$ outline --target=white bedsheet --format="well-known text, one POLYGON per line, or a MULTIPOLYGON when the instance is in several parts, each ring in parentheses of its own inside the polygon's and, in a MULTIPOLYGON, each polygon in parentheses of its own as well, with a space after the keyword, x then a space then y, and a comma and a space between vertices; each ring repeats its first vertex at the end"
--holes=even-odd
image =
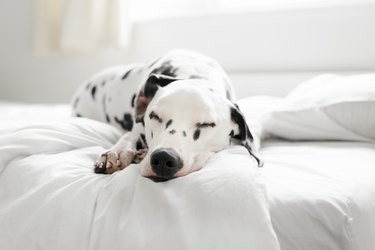
POLYGON ((375 249, 375 144, 355 142, 292 142, 272 141, 263 144, 262 152, 266 163, 262 170, 269 195, 272 221, 280 242, 281 249, 292 250, 371 250, 375 249))
POLYGON ((70 115, 71 111, 69 105, 63 104, 57 104, 53 105, 49 104, 36 104, 18 103, 12 102, 0 101, 0 111, 1 115, 0 122, 0 133, 4 133, 14 128, 31 124, 36 124, 42 122, 62 121, 67 119, 70 115))
POLYGON ((156 183, 139 175, 138 165, 132 165, 124 170, 111 175, 99 175, 94 173, 92 163, 103 150, 111 146, 120 136, 119 131, 105 124, 82 118, 68 118, 66 110, 61 110, 61 116, 57 115, 58 107, 55 111, 56 119, 47 122, 35 121, 23 123, 26 117, 19 117, 18 124, 11 118, 13 111, 4 116, 3 130, 0 123, 0 249, 8 250, 59 249, 187 249, 242 249, 273 250, 279 249, 277 238, 272 227, 264 184, 255 160, 250 157, 244 148, 237 146, 229 148, 212 157, 203 169, 187 176, 162 183, 156 183))

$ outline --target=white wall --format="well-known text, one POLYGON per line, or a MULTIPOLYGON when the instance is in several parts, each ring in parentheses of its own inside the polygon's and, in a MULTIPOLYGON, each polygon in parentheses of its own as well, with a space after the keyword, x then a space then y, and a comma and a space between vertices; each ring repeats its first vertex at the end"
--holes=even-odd
POLYGON ((291 10, 260 12, 248 12, 233 14, 202 16, 194 18, 188 17, 139 22, 134 27, 131 45, 128 51, 110 51, 89 55, 40 58, 33 56, 32 49, 32 0, 1 0, 0 5, 0 35, 0 99, 34 102, 66 102, 78 84, 89 75, 105 66, 132 61, 149 60, 172 48, 186 47, 198 50, 217 59, 233 76, 237 85, 246 85, 248 80, 243 74, 255 73, 255 77, 249 78, 249 84, 255 84, 259 89, 256 93, 262 93, 272 86, 272 94, 285 93, 284 86, 293 86, 301 79, 298 75, 306 77, 320 71, 375 70, 375 4, 363 4, 359 6, 344 6, 333 8, 328 7, 303 10, 299 9, 291 10), (276 76, 284 76, 284 84, 279 83, 276 76), (296 77, 289 77, 290 72, 299 72, 296 77))
POLYGON ((354 70, 375 69, 375 4, 363 4, 358 6, 346 6, 261 12, 261 11, 222 15, 203 16, 194 18, 177 18, 172 21, 168 19, 152 22, 140 23, 135 30, 135 49, 140 58, 159 54, 169 48, 170 44, 180 47, 191 47, 199 50, 218 59, 227 70, 236 72, 267 71, 309 71, 354 70))

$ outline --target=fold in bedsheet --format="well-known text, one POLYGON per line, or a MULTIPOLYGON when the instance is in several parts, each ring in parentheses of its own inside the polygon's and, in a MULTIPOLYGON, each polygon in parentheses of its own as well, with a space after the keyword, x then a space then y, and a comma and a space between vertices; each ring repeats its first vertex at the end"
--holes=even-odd
POLYGON ((24 126, 19 126, 0 135, 0 247, 8 250, 19 249, 80 249, 249 249, 268 250, 279 249, 277 238, 272 228, 264 185, 257 164, 242 147, 231 147, 211 157, 203 169, 187 176, 162 183, 155 183, 148 179, 140 176, 138 166, 134 164, 124 170, 111 175, 94 175, 92 164, 98 155, 115 142, 120 136, 119 131, 105 124, 81 118, 71 118, 64 122, 54 122, 24 126))

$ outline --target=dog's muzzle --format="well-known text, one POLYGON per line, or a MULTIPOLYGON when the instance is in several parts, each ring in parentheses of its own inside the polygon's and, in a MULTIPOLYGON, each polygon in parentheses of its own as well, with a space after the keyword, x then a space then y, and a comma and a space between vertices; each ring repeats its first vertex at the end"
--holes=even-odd
POLYGON ((181 159, 175 150, 171 148, 161 148, 163 149, 158 149, 153 152, 150 157, 150 164, 152 169, 156 176, 150 176, 149 178, 153 180, 158 182, 161 181, 165 181, 174 178, 174 174, 180 170, 183 166, 183 163, 181 159))

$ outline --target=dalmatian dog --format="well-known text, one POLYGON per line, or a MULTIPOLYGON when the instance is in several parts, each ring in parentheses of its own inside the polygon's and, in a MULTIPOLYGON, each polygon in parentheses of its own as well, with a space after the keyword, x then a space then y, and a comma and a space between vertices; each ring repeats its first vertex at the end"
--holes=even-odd
POLYGON ((109 123, 123 130, 124 134, 115 145, 99 156, 95 164, 95 173, 110 174, 123 169, 132 163, 140 163, 141 174, 155 181, 164 181, 183 176, 202 168, 209 157, 216 152, 220 151, 232 144, 238 144, 244 146, 257 161, 259 167, 263 164, 257 149, 256 144, 243 115, 235 103, 235 95, 227 75, 216 61, 194 51, 186 50, 173 50, 149 64, 118 65, 104 70, 93 76, 79 88, 72 100, 73 114, 109 123))

